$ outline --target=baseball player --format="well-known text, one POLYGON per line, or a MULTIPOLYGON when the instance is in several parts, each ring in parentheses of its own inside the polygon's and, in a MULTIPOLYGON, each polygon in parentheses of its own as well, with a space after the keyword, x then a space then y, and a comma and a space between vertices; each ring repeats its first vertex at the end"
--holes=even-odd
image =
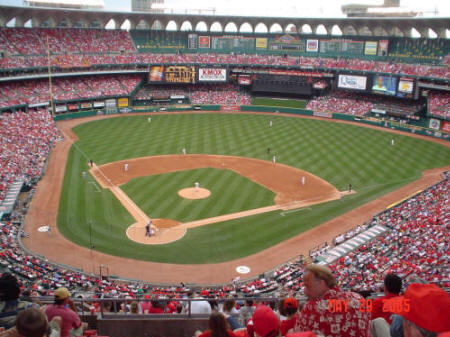
POLYGON ((198 191, 199 187, 199 183, 197 182, 195 182, 194 186, 195 184, 195 190, 198 191))
POLYGON ((395 142, 393 138, 391 140, 391 146, 394 146, 395 142))
POLYGON ((149 220, 145 226, 145 236, 151 236, 151 220, 149 220))
POLYGON ((305 176, 302 176, 301 181, 301 182, 304 187, 305 184, 305 180, 306 182, 305 176))
POLYGON ((271 119, 269 122, 269 127, 272 127, 272 123, 273 124, 271 119))
POLYGON ((124 168, 125 171, 128 171, 128 163, 125 163, 124 168))
POLYGON ((84 170, 82 173, 82 178, 85 179, 86 177, 86 173, 84 170))
POLYGON ((269 155, 271 150, 269 146, 267 149, 267 155, 268 153, 269 155))
POLYGON ((151 123, 152 119, 151 117, 148 117, 148 122, 151 123))
POLYGON ((182 150, 183 155, 186 155, 186 150, 184 147, 182 150))
POLYGON ((89 160, 91 168, 93 167, 93 163, 92 159, 89 160))
POLYGON ((274 155, 272 159, 272 160, 275 165, 276 161, 276 156, 274 155))

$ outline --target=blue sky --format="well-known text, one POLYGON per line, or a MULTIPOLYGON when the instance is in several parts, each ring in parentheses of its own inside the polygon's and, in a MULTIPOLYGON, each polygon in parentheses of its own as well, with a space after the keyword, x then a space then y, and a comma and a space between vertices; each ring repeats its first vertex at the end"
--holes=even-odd
MULTIPOLYGON (((189 13, 194 13, 194 9, 215 9, 215 13, 221 15, 243 15, 266 16, 321 17, 336 17, 343 16, 340 9, 343 4, 353 3, 374 4, 381 4, 383 0, 316 0, 312 1, 284 0, 248 0, 244 1, 240 0, 165 0, 164 7, 171 9, 175 12, 182 12, 189 9, 189 13)), ((430 16, 432 11, 438 10, 440 16, 450 17, 450 1, 446 0, 401 0, 401 6, 410 9, 424 11, 424 16, 430 16)), ((131 0, 105 0, 105 10, 124 12, 131 11, 131 0)), ((0 0, 1 5, 21 6, 24 0, 0 0)), ((205 11, 204 13, 212 13, 212 11, 205 11)))

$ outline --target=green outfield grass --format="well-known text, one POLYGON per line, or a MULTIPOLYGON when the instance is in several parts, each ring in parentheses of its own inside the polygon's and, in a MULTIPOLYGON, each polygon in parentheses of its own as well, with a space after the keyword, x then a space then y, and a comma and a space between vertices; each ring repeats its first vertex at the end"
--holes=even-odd
POLYGON ((189 170, 149 176, 141 178, 136 178, 121 187, 124 192, 147 214, 154 218, 169 218, 182 222, 186 222, 267 206, 274 204, 275 193, 230 170, 208 168, 189 170), (193 200, 184 199, 177 194, 178 190, 189 187, 193 187, 195 182, 199 182, 201 186, 211 191, 211 196, 205 199, 193 200))
POLYGON ((284 99, 280 98, 260 97, 254 97, 252 101, 252 105, 263 106, 281 107, 305 109, 307 103, 306 100, 296 99, 284 99))
MULTIPOLYGON (((87 248, 91 242, 97 250, 111 254, 145 260, 176 263, 208 263, 225 261, 245 256, 267 248, 389 192, 418 178, 423 170, 450 164, 450 149, 434 143, 357 126, 307 119, 280 116, 224 114, 177 114, 171 115, 154 115, 151 123, 147 123, 147 116, 128 116, 92 122, 78 126, 74 130, 80 139, 70 150, 58 216, 59 230, 69 239, 87 248), (144 156, 180 153, 183 146, 191 153, 218 154, 257 158, 267 160, 272 158, 265 153, 269 146, 279 162, 306 170, 323 178, 341 190, 345 190, 350 182, 358 193, 344 198, 344 202, 331 202, 314 206, 309 209, 288 213, 277 211, 210 225, 189 230, 184 238, 168 245, 148 246, 135 243, 126 238, 125 229, 135 221, 109 191, 99 189, 89 174, 86 179, 82 179, 82 170, 88 170, 87 162, 90 157, 99 165, 119 160, 144 156), (395 140, 395 146, 389 146, 392 136, 395 140), (273 120, 273 126, 269 128, 269 120, 273 120)), ((222 190, 223 199, 218 202, 235 201, 230 209, 244 209, 253 205, 265 205, 268 198, 252 195, 242 198, 234 197, 235 189, 228 180, 222 190)), ((168 214, 172 206, 174 210, 181 205, 168 206, 161 195, 160 202, 142 207, 150 214, 168 214)), ((184 185, 187 172, 175 175, 166 185, 184 185)), ((210 210, 200 208, 195 210, 200 218, 210 210)), ((168 179, 163 176, 142 178, 152 184, 152 179, 168 179)), ((159 194, 165 193, 165 184, 161 182, 159 194)), ((148 198, 160 198, 150 195, 155 192, 150 187, 148 198)), ((146 195, 135 197, 145 203, 146 195)))

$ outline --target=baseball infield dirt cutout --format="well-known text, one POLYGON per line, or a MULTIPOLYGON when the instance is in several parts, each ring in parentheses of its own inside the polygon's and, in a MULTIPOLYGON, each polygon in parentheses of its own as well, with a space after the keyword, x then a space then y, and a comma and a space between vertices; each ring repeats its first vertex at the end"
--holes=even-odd
MULTIPOLYGON (((142 244, 166 244, 182 238, 186 233, 186 229, 214 223, 277 210, 286 210, 299 208, 338 199, 349 192, 340 192, 332 185, 326 181, 306 171, 282 164, 275 164, 271 161, 242 157, 215 155, 189 154, 191 155, 165 155, 137 158, 114 162, 99 166, 94 165, 89 171, 102 188, 109 188, 112 192, 135 219, 136 223, 127 228, 127 238, 142 244), (157 174, 201 168, 205 167, 231 170, 261 185, 275 193, 274 205, 185 223, 180 223, 171 219, 159 219, 154 224, 159 230, 152 236, 145 236, 145 225, 150 218, 119 187, 134 178, 157 174), (126 163, 128 170, 123 170, 126 163)), ((208 197, 211 192, 198 186, 177 191, 181 197, 189 199, 200 199, 208 197)))
POLYGON ((196 187, 193 187, 189 188, 185 188, 178 191, 178 195, 183 198, 192 200, 209 198, 208 197, 212 194, 211 193, 208 189, 204 188, 196 187))

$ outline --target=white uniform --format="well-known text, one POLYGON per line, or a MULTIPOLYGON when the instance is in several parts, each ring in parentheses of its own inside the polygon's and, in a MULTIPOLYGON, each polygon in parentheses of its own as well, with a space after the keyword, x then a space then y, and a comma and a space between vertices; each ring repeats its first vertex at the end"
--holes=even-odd
POLYGON ((303 175, 301 179, 302 185, 305 185, 305 179, 306 181, 305 176, 304 177, 303 175))
POLYGON ((275 162, 276 164, 276 156, 273 156, 272 160, 274 164, 275 162))
POLYGON ((270 120, 269 125, 270 128, 272 125, 272 120, 270 120))
POLYGON ((199 188, 199 183, 197 182, 195 182, 195 189, 198 190, 199 188))
POLYGON ((186 149, 184 148, 183 147, 182 152, 185 156, 186 154, 186 149))
POLYGON ((127 162, 124 166, 124 170, 127 171, 128 171, 128 164, 127 162))
POLYGON ((87 178, 86 177, 86 173, 87 172, 83 171, 82 174, 83 179, 87 178))
POLYGON ((391 139, 391 146, 394 146, 395 142, 394 139, 391 139))
POLYGON ((150 122, 151 124, 152 119, 150 116, 148 119, 149 124, 150 122))

